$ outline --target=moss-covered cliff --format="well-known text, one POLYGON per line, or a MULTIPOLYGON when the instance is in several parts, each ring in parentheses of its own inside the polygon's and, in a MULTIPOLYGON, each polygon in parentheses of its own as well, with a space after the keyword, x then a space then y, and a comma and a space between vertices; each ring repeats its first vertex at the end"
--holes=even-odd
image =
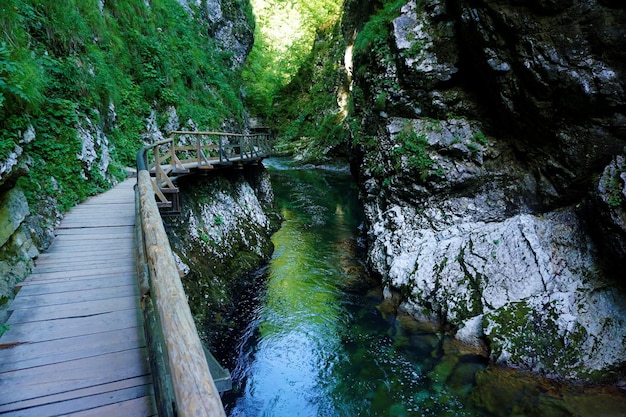
POLYGON ((0 201, 12 201, 10 210, 0 211, 0 306, 11 296, 13 284, 24 277, 32 266, 31 258, 50 244, 54 224, 62 212, 88 196, 111 186, 126 175, 125 167, 134 166, 135 153, 144 143, 163 138, 168 130, 179 128, 217 129, 238 128, 244 125, 245 114, 241 97, 241 66, 252 46, 254 22, 249 2, 237 0, 178 1, 174 0, 72 0, 68 1, 6 0, 0 7, 0 201))
POLYGON ((237 343, 238 327, 241 321, 239 307, 247 288, 262 285, 250 276, 272 254, 273 246, 270 239, 273 232, 277 230, 280 223, 280 216, 274 207, 274 195, 268 174, 263 166, 248 166, 245 170, 223 169, 203 177, 196 176, 179 180, 178 185, 181 191, 181 216, 168 220, 168 236, 180 270, 183 275, 182 281, 198 328, 206 344, 214 351, 229 353, 237 343))

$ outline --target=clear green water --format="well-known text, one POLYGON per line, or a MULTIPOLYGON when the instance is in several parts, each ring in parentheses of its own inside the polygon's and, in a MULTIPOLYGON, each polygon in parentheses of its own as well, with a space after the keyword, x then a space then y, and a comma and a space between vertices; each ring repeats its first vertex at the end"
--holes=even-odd
POLYGON ((277 204, 286 221, 272 239, 276 249, 267 270, 265 285, 251 315, 252 319, 240 342, 233 376, 237 389, 222 398, 229 416, 347 416, 486 416, 554 416, 621 415, 611 414, 579 413, 563 402, 563 392, 547 396, 544 389, 531 385, 516 385, 521 378, 488 373, 482 358, 462 350, 452 341, 392 315, 384 317, 377 309, 380 299, 370 287, 359 262, 358 228, 363 218, 355 187, 348 173, 308 169, 291 169, 283 160, 270 160, 266 164, 270 170, 277 204))

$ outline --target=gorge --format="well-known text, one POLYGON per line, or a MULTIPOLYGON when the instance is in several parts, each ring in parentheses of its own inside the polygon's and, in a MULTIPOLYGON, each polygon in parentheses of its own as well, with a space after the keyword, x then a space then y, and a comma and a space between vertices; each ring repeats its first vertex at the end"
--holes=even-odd
MULTIPOLYGON (((10 0, 1 6, 0 89, 0 302, 3 313, 10 307, 13 286, 27 275, 37 255, 52 242, 54 224, 70 206, 124 178, 139 146, 161 139, 172 129, 236 130, 250 128, 250 112, 269 123, 277 133, 277 149, 306 164, 321 165, 338 160, 348 161, 363 205, 367 268, 384 289, 381 310, 416 319, 437 334, 463 341, 494 363, 563 381, 608 384, 622 393, 626 385, 626 292, 623 267, 626 256, 626 77, 626 7, 616 0, 451 0, 347 1, 318 28, 316 37, 290 78, 265 101, 262 88, 246 94, 242 69, 253 43, 254 17, 249 2, 233 0, 165 0, 41 2, 10 0)), ((239 278, 271 255, 270 235, 280 226, 268 175, 262 168, 252 176, 234 173, 204 179, 201 188, 219 197, 213 206, 199 190, 188 186, 188 202, 170 237, 179 254, 179 267, 190 279, 190 297, 214 305, 215 316, 197 318, 223 323, 204 335, 207 339, 230 328, 231 300, 243 284, 239 278), (232 221, 236 213, 248 213, 251 222, 243 226, 232 221), (223 276, 233 276, 233 288, 212 285, 223 276), (224 266, 218 275, 208 266, 209 260, 224 266)))

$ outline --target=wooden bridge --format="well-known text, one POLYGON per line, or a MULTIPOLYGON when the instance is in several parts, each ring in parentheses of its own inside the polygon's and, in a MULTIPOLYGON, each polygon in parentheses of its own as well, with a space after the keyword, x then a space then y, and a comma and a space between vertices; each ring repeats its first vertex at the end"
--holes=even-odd
POLYGON ((178 189, 173 182, 177 177, 194 172, 214 169, 218 167, 232 167, 240 169, 246 164, 257 163, 269 154, 271 145, 269 133, 255 134, 243 134, 216 132, 172 131, 170 139, 154 144, 149 147, 152 154, 151 165, 147 160, 148 154, 144 151, 144 156, 140 157, 141 161, 153 175, 153 186, 157 200, 157 204, 163 215, 179 215, 178 189))
POLYGON ((247 164, 257 164, 269 154, 269 138, 265 135, 240 135, 210 132, 172 132, 172 138, 143 148, 138 155, 138 180, 127 180, 108 192, 90 199, 69 212, 55 232, 56 237, 48 252, 39 256, 32 274, 16 288, 17 294, 10 306, 9 328, 0 338, 0 415, 27 417, 66 416, 225 416, 215 379, 219 382, 221 369, 202 345, 189 308, 159 212, 158 204, 170 214, 179 210, 171 197, 176 195, 175 178, 195 171, 225 167, 241 168, 247 164))

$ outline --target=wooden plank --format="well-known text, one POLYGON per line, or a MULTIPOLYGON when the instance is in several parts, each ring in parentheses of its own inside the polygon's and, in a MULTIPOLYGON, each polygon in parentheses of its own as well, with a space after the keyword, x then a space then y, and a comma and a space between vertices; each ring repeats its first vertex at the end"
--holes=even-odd
POLYGON ((83 317, 90 316, 117 311, 130 310, 139 308, 139 300, 137 296, 130 295, 130 296, 111 298, 103 300, 93 301, 86 301, 60 305, 54 305, 35 308, 28 308, 14 309, 7 322, 10 325, 29 322, 54 320, 64 318, 83 317))
MULTIPOLYGON (((21 402, 14 404, 14 407, 23 407, 23 409, 10 411, 1 415, 5 416, 34 417, 73 416, 88 416, 92 417, 103 416, 129 416, 136 417, 157 415, 154 412, 153 399, 149 384, 143 384, 113 391, 106 391, 102 393, 63 400, 56 400, 60 395, 45 397, 41 399, 21 402), (44 404, 36 406, 29 405, 37 402, 44 404)), ((135 378, 128 381, 145 382, 143 378, 135 378)), ((81 391, 73 391, 69 394, 76 393, 81 391)))
POLYGON ((123 277, 127 278, 130 274, 126 272, 114 272, 110 273, 105 271, 100 275, 91 275, 68 277, 64 276, 53 278, 45 278, 45 275, 42 275, 43 279, 31 276, 24 281, 16 284, 16 288, 22 288, 28 286, 44 285, 63 282, 66 283, 80 283, 83 281, 90 281, 108 279, 123 277))
POLYGON ((136 327, 139 319, 139 313, 131 310, 127 310, 101 314, 93 316, 61 319, 45 322, 22 323, 18 325, 12 326, 6 331, 0 339, 0 345, 19 343, 30 343, 68 338, 83 335, 100 333, 129 328, 136 327))
POLYGON ((122 256, 132 260, 132 258, 128 256, 129 249, 132 249, 134 241, 130 240, 117 241, 115 240, 99 241, 96 239, 91 239, 72 242, 65 242, 57 244, 52 247, 45 253, 40 255, 37 259, 43 259, 52 258, 60 256, 70 256, 86 252, 104 252, 122 256))
POLYGON ((150 395, 121 402, 100 406, 96 409, 92 409, 77 413, 70 414, 71 417, 102 417, 119 416, 123 415, 137 417, 144 417, 155 416, 157 415, 154 409, 154 398, 150 395))
POLYGON ((58 239, 51 245, 49 249, 52 249, 59 246, 65 246, 78 245, 89 242, 94 243, 99 243, 105 245, 111 245, 117 242, 121 244, 133 240, 132 237, 128 236, 126 232, 118 234, 102 234, 92 233, 93 230, 89 230, 85 234, 63 235, 63 239, 58 239))
POLYGON ((132 253, 133 245, 131 244, 126 247, 111 247, 106 250, 96 247, 86 248, 76 247, 71 250, 67 250, 54 252, 50 252, 42 254, 37 257, 37 262, 42 263, 45 261, 81 259, 86 257, 107 258, 110 260, 115 257, 120 258, 125 255, 128 255, 128 251, 132 253))
POLYGON ((99 204, 78 208, 71 212, 67 213, 61 223, 71 220, 77 220, 92 217, 92 214, 100 215, 107 218, 115 218, 116 214, 123 216, 132 211, 124 208, 132 206, 129 204, 99 204))
POLYGON ((55 282, 44 281, 46 282, 38 282, 38 285, 22 285, 22 283, 18 284, 21 295, 33 296, 39 294, 73 291, 78 291, 133 284, 135 280, 126 275, 108 277, 105 279, 81 280, 68 281, 66 280, 55 282))
POLYGON ((105 288, 99 288, 75 291, 70 291, 58 293, 50 293, 30 295, 26 294, 20 296, 14 299, 8 308, 14 311, 20 309, 31 309, 37 307, 69 304, 81 302, 94 302, 100 300, 130 296, 138 296, 138 288, 136 283, 129 283, 125 285, 105 288))
POLYGON ((57 228, 57 230, 70 229, 83 229, 96 228, 106 226, 125 226, 123 225, 133 226, 134 222, 131 220, 131 216, 127 216, 123 218, 112 219, 104 218, 98 218, 96 217, 88 219, 82 219, 74 221, 62 222, 57 228))
POLYGON ((112 331, 33 343, 20 344, 10 348, 0 350, 0 379, 2 374, 11 371, 64 362, 106 354, 136 348, 141 348, 145 346, 145 339, 142 327, 130 327, 112 331))
MULTIPOLYGON (((38 265, 33 269, 33 273, 41 274, 50 273, 54 273, 63 271, 92 270, 110 266, 112 262, 111 259, 97 257, 89 262, 90 257, 83 257, 78 261, 74 262, 52 261, 38 265)), ((132 274, 135 268, 134 262, 131 260, 126 260, 122 261, 115 261, 115 266, 118 268, 127 267, 129 274, 132 274)))
POLYGON ((80 235, 79 238, 91 238, 91 236, 95 234, 102 235, 113 235, 115 236, 123 234, 132 233, 134 226, 130 225, 124 225, 120 226, 115 226, 95 228, 89 230, 88 233, 90 234, 85 234, 85 231, 80 229, 55 229, 55 235, 80 235))
MULTIPOLYGON (((152 395, 149 376, 142 375, 107 383, 88 387, 35 398, 7 404, 0 405, 0 414, 6 410, 38 406, 42 404, 50 404, 75 400, 83 401, 86 403, 80 407, 86 409, 93 408, 95 404, 94 397, 104 394, 109 395, 113 402, 121 400, 115 393, 131 388, 142 387, 146 389, 145 394, 152 395)), ((56 415, 62 414, 66 415, 58 410, 56 415)), ((105 404, 108 402, 100 402, 105 404)))
POLYGON ((114 256, 123 256, 129 259, 133 258, 128 257, 128 253, 133 247, 132 241, 126 241, 120 244, 114 241, 102 242, 99 245, 97 241, 82 241, 82 243, 66 243, 57 245, 46 252, 45 256, 40 255, 38 259, 46 259, 65 255, 66 256, 70 256, 86 252, 108 254, 111 259, 114 256))
POLYGON ((69 211, 68 214, 87 212, 94 210, 94 208, 101 207, 103 211, 108 208, 110 214, 112 207, 110 206, 114 206, 113 209, 129 209, 127 211, 134 211, 134 202, 131 198, 129 201, 127 197, 124 197, 118 201, 88 201, 76 206, 69 211))
POLYGON ((2 402, 6 404, 47 396, 137 377, 148 375, 149 371, 142 349, 133 349, 99 356, 25 369, 7 372, 3 374, 4 378, 0 380, 0 390, 3 394, 2 402))
POLYGON ((130 249, 121 248, 114 251, 115 252, 104 250, 96 250, 89 247, 82 251, 75 252, 73 251, 59 252, 57 256, 49 256, 45 258, 40 258, 36 259, 36 267, 46 268, 58 264, 67 264, 74 260, 76 264, 84 263, 91 258, 96 263, 108 262, 109 265, 119 265, 131 263, 134 263, 134 260, 125 256, 130 249))
POLYGON ((124 248, 104 250, 99 250, 92 246, 88 246, 81 250, 61 250, 48 253, 46 257, 39 256, 35 261, 37 266, 45 266, 54 263, 66 262, 73 259, 80 261, 86 258, 97 260, 107 260, 111 264, 115 264, 118 262, 128 262, 133 260, 126 256, 128 251, 133 249, 124 248))
MULTIPOLYGON (((33 273, 38 274, 55 273, 64 270, 69 271, 67 272, 86 269, 90 266, 92 271, 111 267, 112 260, 100 257, 91 257, 92 261, 89 263, 90 257, 81 257, 72 263, 66 259, 56 260, 52 260, 38 264, 33 270, 33 273)), ((121 268, 126 267, 129 275, 132 275, 134 270, 134 265, 131 260, 115 261, 115 268, 121 268)))
POLYGON ((113 266, 107 269, 99 270, 88 269, 82 270, 72 271, 68 273, 61 272, 41 273, 43 274, 34 273, 29 276, 29 279, 42 279, 40 280, 63 278, 90 277, 96 278, 103 275, 110 275, 116 273, 128 273, 128 267, 117 267, 113 266))

